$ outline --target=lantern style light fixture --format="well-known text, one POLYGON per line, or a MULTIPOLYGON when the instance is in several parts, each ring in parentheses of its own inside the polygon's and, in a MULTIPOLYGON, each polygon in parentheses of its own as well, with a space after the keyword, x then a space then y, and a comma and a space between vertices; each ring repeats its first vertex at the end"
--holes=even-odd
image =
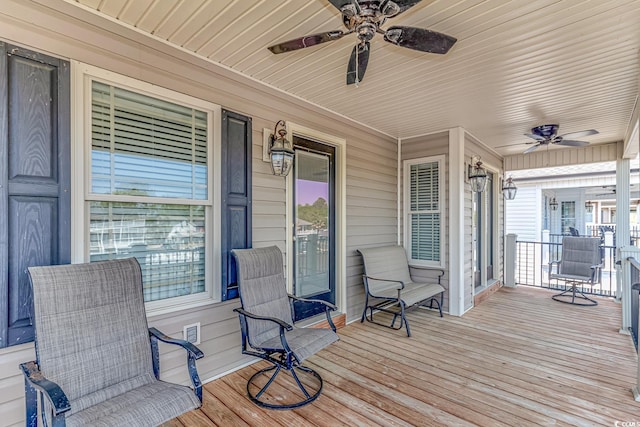
POLYGON ((517 188, 515 184, 513 182, 512 177, 509 177, 503 184, 502 191, 505 199, 508 200, 514 200, 517 192, 517 188))
POLYGON ((287 176, 293 165, 294 153, 291 142, 286 139, 286 124, 284 120, 279 120, 276 124, 273 132, 269 137, 269 155, 273 174, 277 176, 287 176))
POLYGON ((586 201, 584 206, 585 208, 586 213, 592 213, 594 208, 594 204, 590 201, 586 201))
POLYGON ((550 206, 551 210, 556 211, 558 207, 558 203, 555 198, 554 196, 549 203, 549 208, 550 206))
POLYGON ((487 174, 486 170, 482 167, 482 163, 479 158, 474 156, 472 159, 472 164, 468 165, 467 174, 470 184, 472 191, 477 192, 482 192, 486 189, 487 181, 487 174))

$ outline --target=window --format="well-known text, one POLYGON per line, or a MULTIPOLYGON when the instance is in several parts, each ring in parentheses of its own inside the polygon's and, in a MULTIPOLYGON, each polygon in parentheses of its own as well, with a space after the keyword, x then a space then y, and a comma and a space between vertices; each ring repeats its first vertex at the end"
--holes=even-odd
POLYGON ((220 108, 215 105, 117 75, 87 67, 84 89, 88 92, 83 98, 91 100, 84 106, 88 119, 84 122, 89 136, 81 145, 88 163, 84 172, 86 177, 82 216, 85 220, 83 230, 87 243, 82 250, 84 260, 96 261, 136 256, 142 268, 145 301, 151 311, 213 300, 214 282, 219 283, 214 254, 219 253, 219 245, 214 247, 218 233, 214 228, 217 204, 213 184, 220 180, 211 174, 216 169, 219 131, 211 123, 219 123, 220 108))
POLYGON ((443 258, 443 180, 443 172, 444 156, 408 160, 404 162, 405 200, 404 204, 405 212, 405 243, 411 263, 418 265, 443 267, 444 263, 443 258))
POLYGON ((576 228, 576 220, 575 201, 568 201, 566 202, 561 202, 561 234, 570 234, 570 228, 576 228))

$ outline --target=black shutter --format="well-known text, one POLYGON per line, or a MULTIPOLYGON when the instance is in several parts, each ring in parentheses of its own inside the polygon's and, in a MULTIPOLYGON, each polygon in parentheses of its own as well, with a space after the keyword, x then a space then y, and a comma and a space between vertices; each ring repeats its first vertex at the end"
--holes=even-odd
POLYGON ((26 267, 37 265, 63 264, 70 262, 70 106, 70 78, 68 62, 0 42, 0 348, 32 341, 34 337, 32 321, 32 296, 26 267))
POLYGON ((232 249, 251 248, 252 212, 251 188, 252 168, 252 125, 251 118, 226 110, 222 110, 222 189, 221 223, 222 281, 222 301, 238 297, 238 287, 236 281, 236 269, 234 260, 230 253, 232 249))

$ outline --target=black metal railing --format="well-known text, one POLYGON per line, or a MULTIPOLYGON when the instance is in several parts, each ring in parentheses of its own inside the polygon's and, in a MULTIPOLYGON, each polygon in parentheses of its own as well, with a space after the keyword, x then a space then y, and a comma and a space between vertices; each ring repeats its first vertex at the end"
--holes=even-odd
POLYGON ((632 257, 627 258, 631 266, 631 273, 630 278, 632 286, 631 313, 631 332, 636 349, 638 351, 638 335, 640 327, 639 323, 640 317, 640 262, 632 257))
MULTIPOLYGON (((550 279, 550 262, 560 260, 562 251, 562 243, 551 242, 518 241, 516 243, 516 260, 515 283, 518 284, 560 290, 565 290, 569 287, 562 280, 550 279)), ((616 297, 615 247, 611 246, 601 246, 602 266, 600 280, 596 285, 577 288, 581 292, 595 295, 616 297)))

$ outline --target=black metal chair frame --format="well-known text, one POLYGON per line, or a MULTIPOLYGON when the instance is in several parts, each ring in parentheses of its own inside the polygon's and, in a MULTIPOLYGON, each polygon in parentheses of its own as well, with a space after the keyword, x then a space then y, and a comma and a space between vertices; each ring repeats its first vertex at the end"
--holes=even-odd
MULTIPOLYGON (((583 280, 578 280, 564 279, 560 278, 559 280, 563 280, 565 284, 571 287, 558 294, 553 295, 552 299, 556 301, 568 304, 572 304, 582 306, 597 306, 598 302, 588 297, 581 291, 577 290, 578 286, 585 283, 590 283, 589 281, 583 280), (569 296, 571 300, 567 300, 569 296)), ((599 270, 602 266, 592 266, 595 276, 599 275, 599 270)), ((552 264, 559 262, 557 261, 550 262, 550 269, 552 264)))
MULTIPOLYGON (((42 374, 36 361, 30 361, 19 365, 25 379, 26 421, 26 425, 30 427, 36 427, 38 419, 37 409, 38 405, 37 398, 39 392, 41 396, 40 405, 42 409, 42 419, 46 421, 44 401, 46 396, 53 410, 52 427, 65 427, 65 413, 71 409, 67 396, 58 384, 45 378, 42 374)), ((204 357, 204 353, 194 345, 188 341, 172 338, 164 334, 154 327, 149 328, 154 376, 159 380, 160 372, 158 341, 183 347, 187 352, 187 365, 194 391, 198 399, 202 402, 202 385, 196 367, 196 360, 204 357)))
MULTIPOLYGON (((439 312, 439 316, 443 317, 442 307, 443 305, 444 292, 440 292, 440 296, 439 300, 434 296, 429 297, 407 308, 401 297, 402 290, 406 287, 404 281, 377 278, 363 274, 363 280, 366 288, 365 297, 365 306, 361 318, 361 324, 365 319, 369 322, 396 330, 400 330, 405 325, 407 332, 407 336, 411 336, 409 324, 406 318, 405 313, 409 310, 420 306, 427 307, 426 301, 429 301, 428 308, 432 309, 435 301, 439 312), (389 297, 373 295, 369 289, 368 280, 373 280, 400 284, 397 297, 389 297), (374 320, 373 315, 376 312, 385 312, 393 315, 392 321, 389 325, 378 322, 374 320), (370 298, 382 301, 374 304, 369 304, 370 298), (393 326, 400 315, 400 322, 397 327, 393 326), (389 308, 397 305, 399 309, 389 308), (367 310, 369 314, 367 317, 367 310)), ((413 269, 420 269, 432 271, 439 271, 438 280, 438 284, 440 285, 445 272, 443 270, 428 268, 423 268, 416 266, 409 266, 413 269)))
MULTIPOLYGON (((570 286, 570 288, 566 289, 562 292, 552 296, 552 299, 559 302, 581 306, 597 306, 598 302, 595 300, 590 298, 581 291, 577 289, 580 284, 588 284, 593 285, 600 282, 601 274, 602 264, 592 265, 590 266, 591 270, 590 278, 585 279, 566 277, 553 277, 552 269, 555 264, 557 272, 562 261, 562 260, 551 261, 549 264, 549 277, 558 280, 562 280, 565 282, 565 286, 570 286)), ((602 248, 598 248, 599 252, 602 248)))
MULTIPOLYGON (((323 381, 320 375, 314 370, 308 367, 302 366, 287 342, 285 332, 293 330, 293 326, 278 318, 261 316, 249 312, 240 307, 233 310, 239 314, 242 337, 242 353, 263 359, 269 362, 273 365, 260 370, 251 376, 247 383, 247 393, 251 401, 261 407, 272 409, 294 409, 310 403, 317 399, 321 393, 323 386, 323 381), (282 369, 290 373, 305 397, 303 400, 290 404, 272 404, 259 399, 272 384, 282 369), (252 350, 248 337, 248 331, 247 318, 274 322, 279 326, 280 341, 283 348, 263 348, 252 350), (318 379, 319 385, 317 389, 311 390, 304 386, 298 376, 296 369, 307 373, 318 379), (260 390, 255 394, 251 390, 255 380, 262 375, 274 371, 263 387, 256 386, 260 390)), ((336 328, 329 313, 337 309, 335 305, 323 300, 301 298, 288 294, 292 315, 295 319, 293 301, 308 303, 324 304, 328 324, 335 333, 336 328)))

